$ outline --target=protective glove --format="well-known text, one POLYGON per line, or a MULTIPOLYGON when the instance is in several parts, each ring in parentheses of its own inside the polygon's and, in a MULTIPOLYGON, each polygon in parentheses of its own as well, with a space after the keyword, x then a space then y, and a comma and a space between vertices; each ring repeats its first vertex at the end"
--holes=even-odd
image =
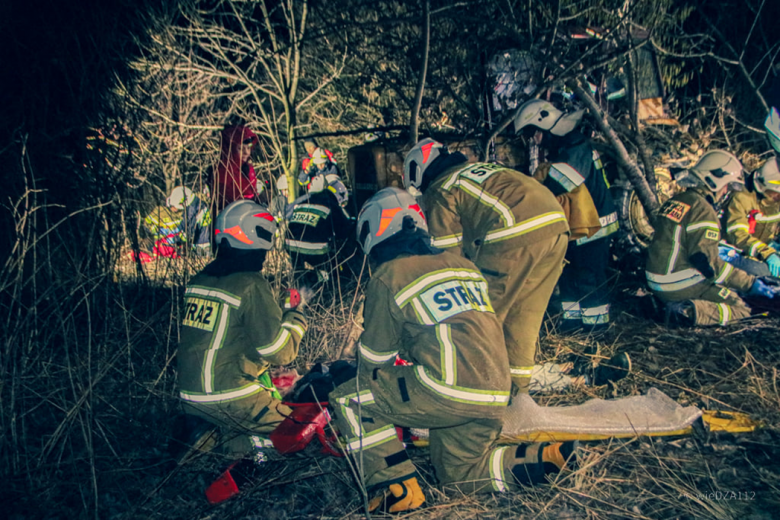
POLYGON ((722 246, 718 246, 718 255, 720 259, 726 262, 731 262, 737 254, 733 249, 728 247, 722 246))
POLYGON ((311 299, 313 295, 313 291, 309 288, 304 286, 299 289, 291 288, 287 290, 284 301, 284 309, 289 310, 293 309, 302 310, 311 299))
POLYGON ((756 280, 751 287, 747 295, 753 297, 760 296, 765 297, 770 299, 774 297, 775 293, 772 288, 759 279, 756 280))
POLYGON ((776 254, 772 254, 766 261, 768 267, 770 272, 773 277, 780 277, 780 255, 776 254))

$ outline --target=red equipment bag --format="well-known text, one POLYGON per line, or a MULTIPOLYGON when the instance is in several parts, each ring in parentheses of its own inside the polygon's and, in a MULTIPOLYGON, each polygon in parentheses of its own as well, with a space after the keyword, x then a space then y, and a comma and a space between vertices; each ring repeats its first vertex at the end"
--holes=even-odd
POLYGON ((342 455, 331 446, 331 441, 327 438, 324 429, 331 419, 326 407, 328 403, 284 403, 293 408, 292 413, 270 434, 270 438, 276 450, 283 454, 293 453, 302 450, 317 436, 323 447, 323 452, 336 456, 342 455))

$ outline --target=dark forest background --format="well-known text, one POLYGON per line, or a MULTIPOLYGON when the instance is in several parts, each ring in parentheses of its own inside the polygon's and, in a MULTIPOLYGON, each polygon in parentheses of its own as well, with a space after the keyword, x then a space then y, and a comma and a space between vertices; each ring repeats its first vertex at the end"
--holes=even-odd
MULTIPOLYGON (((771 86, 778 74, 780 4, 772 0, 408 0, 277 0, 239 1, 85 0, 70 2, 8 0, 0 4, 0 263, 0 499, 9 518, 145 517, 201 515, 182 506, 199 498, 199 486, 156 503, 171 477, 165 462, 166 420, 176 410, 174 365, 179 293, 192 269, 176 266, 155 277, 131 265, 119 276, 117 268, 127 250, 138 247, 140 216, 160 203, 174 185, 201 186, 218 155, 218 131, 228 123, 248 123, 262 139, 254 164, 269 179, 297 173, 304 136, 315 135, 345 163, 347 148, 359 143, 371 126, 407 140, 424 57, 428 57, 426 82, 419 109, 421 135, 456 134, 484 141, 501 130, 511 138, 510 110, 488 110, 491 81, 486 65, 495 54, 514 48, 533 54, 546 68, 535 72, 537 89, 583 78, 617 74, 639 82, 632 70, 641 49, 651 49, 662 78, 667 110, 699 147, 730 147, 752 168, 768 153, 762 123, 773 100, 771 86), (596 27, 603 36, 584 45, 562 35, 581 27, 596 27), (430 15, 430 43, 426 53, 425 16, 430 15)), ((622 124, 629 151, 637 162, 651 131, 637 123, 630 98, 622 108, 604 104, 622 124)))

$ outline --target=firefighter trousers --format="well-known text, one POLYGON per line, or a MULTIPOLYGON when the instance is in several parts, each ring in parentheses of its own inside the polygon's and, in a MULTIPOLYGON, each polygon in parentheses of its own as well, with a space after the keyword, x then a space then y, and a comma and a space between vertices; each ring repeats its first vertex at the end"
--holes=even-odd
POLYGON ((381 368, 367 374, 363 373, 337 387, 330 395, 330 403, 335 409, 335 421, 344 443, 344 447, 356 465, 368 492, 408 479, 416 474, 416 470, 396 432, 395 426, 430 429, 430 456, 440 484, 455 486, 464 493, 501 491, 518 489, 518 485, 512 475, 512 469, 516 463, 514 446, 500 447, 495 445, 502 427, 502 418, 506 406, 472 405, 452 402, 446 403, 435 396, 415 378, 413 366, 381 368))
POLYGON ((291 409, 272 396, 271 392, 265 390, 251 396, 237 400, 218 403, 196 403, 183 401, 183 406, 185 413, 200 417, 220 428, 221 448, 230 458, 240 458, 250 454, 257 445, 252 442, 251 436, 258 436, 265 445, 271 443, 266 441, 270 433, 291 413, 291 409))
POLYGON ((695 310, 694 324, 698 326, 725 325, 731 322, 750 317, 750 310, 742 299, 733 291, 727 288, 705 281, 694 286, 683 290, 671 292, 653 292, 657 297, 665 303, 684 302, 690 302, 695 310))
POLYGON ((607 236, 596 240, 579 245, 573 241, 569 243, 566 258, 569 264, 564 267, 559 284, 561 296, 562 316, 562 330, 568 330, 583 327, 589 330, 607 327, 609 323, 609 302, 607 282, 607 268, 609 260, 611 237, 607 236))
POLYGON ((514 386, 522 393, 527 393, 533 370, 540 328, 551 296, 561 274, 568 241, 568 234, 563 234, 500 254, 491 254, 489 248, 482 248, 474 261, 488 282, 488 293, 497 316, 503 325, 504 337, 509 356, 510 369, 514 386))

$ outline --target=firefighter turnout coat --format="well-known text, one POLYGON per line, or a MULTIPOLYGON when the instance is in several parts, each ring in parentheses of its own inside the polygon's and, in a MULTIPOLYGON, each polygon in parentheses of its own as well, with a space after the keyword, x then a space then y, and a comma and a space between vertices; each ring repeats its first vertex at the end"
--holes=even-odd
POLYGON ((740 319, 749 315, 749 310, 735 291, 747 292, 756 278, 719 259, 718 244, 720 240, 720 229, 715 210, 698 189, 690 189, 669 199, 662 207, 655 224, 655 233, 648 254, 646 269, 647 282, 651 291, 664 302, 692 301, 695 307, 697 325, 724 325, 735 319, 740 319))
POLYGON ((515 387, 526 392, 533 368, 538 334, 546 308, 562 269, 569 229, 563 209, 550 191, 533 178, 500 165, 485 163, 461 163, 447 169, 436 177, 424 193, 423 206, 434 245, 463 255, 474 262, 488 281, 491 301, 504 330, 504 336, 515 387))
POLYGON ((554 194, 572 193, 577 189, 586 188, 590 194, 597 211, 600 228, 594 235, 577 238, 568 248, 566 259, 569 263, 564 270, 559 283, 563 316, 562 329, 605 327, 609 322, 609 302, 607 269, 610 259, 610 237, 619 227, 617 211, 612 200, 606 175, 600 156, 591 143, 581 132, 576 130, 555 140, 557 147, 550 154, 551 164, 545 185, 551 188, 554 194))
POLYGON ((260 273, 241 272, 219 277, 198 274, 187 287, 179 348, 177 356, 180 396, 188 413, 198 415, 219 426, 256 433, 269 433, 290 411, 271 395, 275 388, 259 380, 270 364, 281 365, 294 361, 307 326, 302 314, 294 309, 283 313, 273 297, 269 283, 260 273))
POLYGON ((730 244, 742 249, 745 255, 765 261, 773 254, 778 253, 770 244, 777 236, 780 229, 780 202, 774 202, 770 198, 761 196, 754 192, 746 191, 734 192, 724 212, 724 227, 726 231, 726 241, 730 244))
POLYGON ((288 231, 288 236, 285 241, 288 250, 292 253, 311 256, 328 254, 331 250, 335 239, 343 240, 350 236, 353 230, 353 223, 349 216, 339 204, 335 195, 330 190, 326 189, 320 192, 306 195, 298 198, 288 207, 286 216, 288 231))
POLYGON ((339 430, 346 439, 346 450, 363 462, 366 487, 384 486, 407 479, 416 471, 396 433, 395 426, 430 428, 431 456, 439 481, 444 484, 460 482, 468 492, 503 490, 514 484, 504 480, 506 474, 511 482, 511 468, 514 463, 514 448, 495 446, 510 395, 511 381, 501 325, 494 313, 488 292, 488 283, 474 264, 466 259, 448 252, 434 255, 402 256, 382 264, 373 274, 366 291, 364 331, 359 341, 359 376, 341 385, 330 394, 339 430), (405 366, 393 366, 397 356, 413 364, 405 366))

